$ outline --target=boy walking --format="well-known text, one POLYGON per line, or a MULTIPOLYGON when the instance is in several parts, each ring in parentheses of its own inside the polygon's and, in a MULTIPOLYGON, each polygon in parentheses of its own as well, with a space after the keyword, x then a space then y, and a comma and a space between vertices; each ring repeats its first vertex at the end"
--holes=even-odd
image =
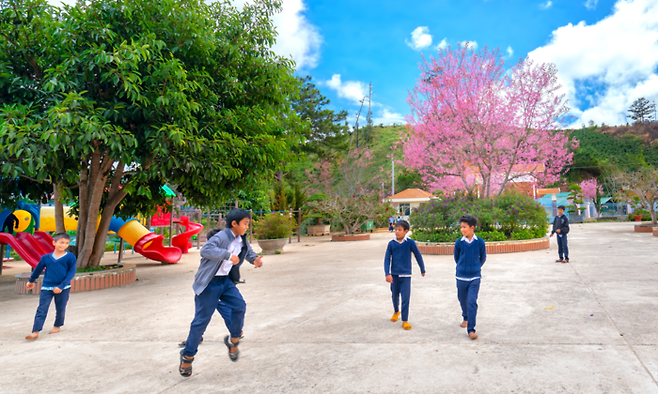
POLYGON ((407 237, 409 230, 409 222, 402 220, 395 223, 395 239, 390 241, 387 247, 384 263, 384 269, 387 282, 391 284, 391 288, 394 313, 390 321, 397 322, 400 317, 400 295, 402 299, 401 317, 403 322, 402 327, 406 330, 410 330, 412 327, 408 322, 412 269, 411 254, 413 253, 420 268, 423 278, 426 272, 424 262, 415 242, 407 237))
POLYGON ((460 230, 463 236, 456 241, 454 248, 454 257, 456 264, 456 278, 458 295, 458 299, 461 307, 463 320, 460 327, 466 328, 469 336, 473 340, 478 338, 475 328, 477 311, 478 307, 477 302, 481 278, 481 268, 486 260, 486 246, 484 241, 475 235, 474 230, 478 219, 471 215, 465 215, 460 218, 460 230))
POLYGON ((39 337, 39 333, 42 329, 52 300, 54 298, 56 309, 56 315, 54 327, 49 333, 52 334, 60 332, 61 327, 64 323, 66 307, 69 298, 70 288, 70 282, 75 275, 76 269, 76 257, 71 253, 67 251, 70 241, 69 235, 64 233, 54 235, 54 240, 55 252, 48 254, 42 256, 39 263, 34 270, 26 286, 27 291, 35 288, 35 282, 39 277, 42 271, 46 269, 45 275, 43 280, 40 294, 39 303, 35 317, 32 333, 24 338, 27 340, 34 340, 39 337))
POLYGON ((569 254, 567 242, 567 235, 570 229, 569 226, 569 221, 565 214, 565 207, 561 204, 558 208, 558 215, 554 218, 552 230, 550 236, 552 236, 557 233, 557 237, 558 251, 559 258, 556 263, 569 263, 569 254))
POLYGON ((211 238, 202 248, 200 252, 202 258, 194 282, 193 287, 195 294, 195 316, 191 324, 189 334, 185 343, 185 347, 180 353, 179 371, 182 376, 189 377, 192 373, 192 363, 198 350, 198 346, 214 312, 222 302, 220 309, 224 309, 227 314, 230 310, 230 322, 228 321, 230 336, 224 337, 224 344, 227 346, 230 360, 236 362, 239 355, 238 346, 243 326, 246 303, 229 274, 233 266, 241 265, 245 259, 258 267, 262 266, 262 260, 252 249, 244 235, 250 224, 250 216, 248 211, 241 209, 232 209, 226 217, 227 228, 211 238))

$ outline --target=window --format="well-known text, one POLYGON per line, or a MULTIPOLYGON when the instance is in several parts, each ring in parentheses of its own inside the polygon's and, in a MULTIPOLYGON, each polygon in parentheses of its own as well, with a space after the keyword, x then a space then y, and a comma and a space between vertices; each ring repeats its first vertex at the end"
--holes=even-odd
POLYGON ((406 216, 410 215, 410 204, 406 203, 402 203, 400 204, 399 205, 399 215, 406 216))

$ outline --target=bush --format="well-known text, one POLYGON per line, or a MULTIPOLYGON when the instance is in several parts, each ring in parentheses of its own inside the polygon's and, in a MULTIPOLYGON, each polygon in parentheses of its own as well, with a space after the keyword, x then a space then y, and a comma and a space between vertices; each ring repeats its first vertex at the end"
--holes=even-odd
POLYGON ((471 199, 464 195, 458 195, 432 200, 413 210, 410 216, 410 221, 413 231, 412 238, 420 242, 451 242, 461 237, 459 230, 459 220, 462 215, 469 214, 476 216, 478 220, 476 235, 486 241, 497 241, 538 238, 545 237, 548 225, 546 212, 542 206, 530 197, 513 192, 509 192, 493 199, 471 199))
POLYGON ((296 221, 286 213, 268 213, 254 221, 254 233, 257 239, 274 239, 287 238, 292 235, 293 230, 296 226, 296 221))

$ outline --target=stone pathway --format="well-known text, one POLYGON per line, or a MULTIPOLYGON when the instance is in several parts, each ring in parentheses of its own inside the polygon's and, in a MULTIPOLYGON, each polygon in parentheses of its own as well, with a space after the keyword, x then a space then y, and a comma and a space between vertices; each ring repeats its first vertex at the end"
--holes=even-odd
MULTIPOLYGON (((221 340, 227 332, 218 313, 209 327, 194 364, 194 376, 186 380, 178 374, 178 341, 185 339, 194 311, 191 284, 200 258, 195 248, 177 265, 161 265, 134 254, 125 260, 138 264, 138 282, 124 287, 72 294, 63 331, 29 343, 23 339, 30 331, 38 301, 36 297, 13 295, 13 281, 0 279, 0 387, 2 392, 130 393, 198 393, 221 392, 266 393, 399 393, 658 393, 658 237, 633 232, 632 223, 600 223, 573 226, 570 238, 571 264, 555 264, 556 249, 523 253, 491 255, 484 267, 477 327, 480 338, 473 342, 459 326, 461 319, 454 281, 454 263, 450 256, 426 256, 427 277, 414 273, 410 319, 413 329, 405 332, 398 323, 391 323, 390 291, 384 280, 382 261, 389 233, 375 234, 369 242, 330 243, 328 237, 304 239, 286 247, 284 254, 264 257, 264 268, 244 267, 241 290, 248 304, 240 361, 232 363, 221 340)), ((26 263, 11 263, 6 273, 27 271, 26 263)), ((50 329, 55 315, 52 307, 44 330, 50 329)))

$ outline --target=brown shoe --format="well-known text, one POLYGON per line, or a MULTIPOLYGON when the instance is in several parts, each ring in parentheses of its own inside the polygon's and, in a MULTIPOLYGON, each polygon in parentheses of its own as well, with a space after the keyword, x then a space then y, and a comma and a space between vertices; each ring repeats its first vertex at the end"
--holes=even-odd
POLYGON ((558 263, 564 263, 564 260, 560 259, 559 259, 554 262, 558 263))
POLYGON ((478 338, 478 336, 475 332, 471 332, 468 334, 470 339, 474 340, 478 338))
POLYGON ((569 260, 563 260, 562 263, 569 263, 569 260))

